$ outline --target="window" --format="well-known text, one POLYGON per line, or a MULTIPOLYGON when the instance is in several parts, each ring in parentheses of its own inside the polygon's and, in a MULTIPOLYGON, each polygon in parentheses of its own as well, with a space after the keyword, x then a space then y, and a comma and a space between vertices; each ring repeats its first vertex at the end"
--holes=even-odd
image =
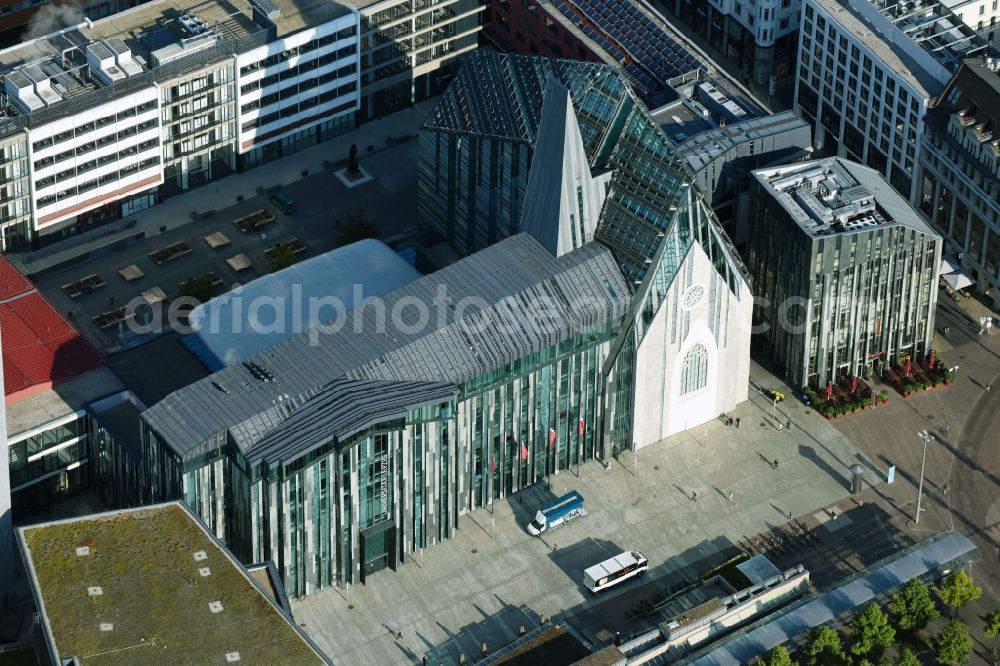
POLYGON ((680 394, 684 395, 703 388, 707 385, 708 365, 708 351, 702 344, 695 344, 684 357, 682 369, 680 394))

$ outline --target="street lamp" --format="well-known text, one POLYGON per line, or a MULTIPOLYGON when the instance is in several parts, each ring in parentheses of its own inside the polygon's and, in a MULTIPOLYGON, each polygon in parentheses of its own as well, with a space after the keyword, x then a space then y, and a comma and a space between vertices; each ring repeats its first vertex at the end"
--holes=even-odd
POLYGON ((918 489, 918 494, 916 512, 914 523, 918 526, 922 508, 921 510, 922 491, 924 479, 924 474, 926 459, 927 443, 932 440, 933 436, 925 430, 918 433, 923 441, 923 448, 921 468, 918 489))

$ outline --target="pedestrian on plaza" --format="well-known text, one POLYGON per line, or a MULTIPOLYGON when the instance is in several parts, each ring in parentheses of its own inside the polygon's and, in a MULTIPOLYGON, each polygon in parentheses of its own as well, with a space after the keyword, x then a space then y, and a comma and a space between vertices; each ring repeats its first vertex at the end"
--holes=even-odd
POLYGON ((695 502, 697 502, 698 501, 697 494, 696 492, 692 491, 690 499, 695 502))
POLYGON ((729 491, 728 496, 728 500, 730 503, 734 503, 734 493, 733 491, 729 491))
POLYGON ((739 429, 741 422, 741 418, 739 417, 736 418, 736 422, 735 424, 737 429, 739 429))
POLYGON ((397 630, 396 635, 396 639, 398 640, 402 638, 402 632, 401 630, 397 630))
POLYGON ((788 511, 788 519, 791 520, 793 516, 791 511, 788 511))
POLYGON ((946 482, 943 484, 942 489, 942 493, 946 495, 948 494, 950 482, 946 482))
POLYGON ((775 458, 772 465, 772 469, 777 469, 779 465, 779 460, 776 458, 775 458))
POLYGON ((792 425, 790 420, 789 418, 786 422, 786 428, 790 430, 792 425))
POLYGON ((988 383, 985 388, 986 391, 989 392, 991 388, 991 383, 988 383))

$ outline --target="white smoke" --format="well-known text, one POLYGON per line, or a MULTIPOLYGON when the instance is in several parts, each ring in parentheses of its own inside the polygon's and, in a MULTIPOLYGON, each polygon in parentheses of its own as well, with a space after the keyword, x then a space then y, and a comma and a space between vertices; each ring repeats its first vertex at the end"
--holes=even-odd
POLYGON ((76 4, 54 4, 46 3, 32 16, 22 37, 25 40, 35 39, 82 22, 85 17, 80 7, 76 4))

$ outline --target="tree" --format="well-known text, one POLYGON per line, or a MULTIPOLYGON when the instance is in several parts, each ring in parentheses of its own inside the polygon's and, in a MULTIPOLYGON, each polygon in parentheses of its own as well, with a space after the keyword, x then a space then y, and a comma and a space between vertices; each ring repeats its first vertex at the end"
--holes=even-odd
POLYGON ((921 666, 920 660, 910 647, 903 647, 900 651, 899 655, 895 662, 895 666, 921 666))
POLYGON ((972 580, 965 571, 960 570, 947 577, 943 586, 942 585, 940 596, 945 603, 955 608, 955 615, 957 618, 957 610, 969 602, 979 598, 982 594, 982 589, 974 584, 972 580))
POLYGON ((807 643, 804 649, 807 659, 808 666, 836 666, 847 663, 847 658, 844 652, 840 636, 832 628, 821 626, 811 632, 807 643))
POLYGON ((337 237, 337 242, 338 246, 346 245, 367 238, 373 238, 378 236, 378 231, 365 215, 365 209, 361 207, 354 207, 346 215, 345 224, 341 227, 337 237))
POLYGON ((792 660, 787 649, 779 645, 768 652, 759 662, 760 666, 797 666, 797 663, 792 660))
POLYGON ((182 286, 181 291, 181 296, 189 297, 194 299, 201 303, 208 301, 216 295, 216 286, 214 283, 214 277, 212 273, 208 273, 193 277, 185 282, 182 286))
POLYGON ((938 618, 939 613, 926 585, 918 579, 911 579, 904 587, 901 592, 893 596, 891 608, 901 629, 908 631, 921 630, 930 622, 938 618))
POLYGON ((937 659, 942 664, 963 664, 967 662, 971 655, 972 641, 967 628, 963 623, 957 620, 953 620, 943 627, 937 638, 937 659))
POLYGON ((272 249, 269 255, 270 267, 272 272, 276 272, 285 268, 292 266, 295 262, 294 250, 292 246, 288 244, 281 244, 272 249))
POLYGON ((888 617, 876 603, 869 603, 861 614, 857 614, 852 618, 851 625, 854 640, 850 650, 853 654, 861 656, 868 655, 874 651, 880 654, 883 649, 892 645, 895 639, 895 629, 890 625, 888 617))
POLYGON ((984 633, 987 637, 994 638, 994 645, 993 652, 995 657, 997 653, 997 640, 1000 635, 1000 609, 987 616, 984 629, 984 633))

